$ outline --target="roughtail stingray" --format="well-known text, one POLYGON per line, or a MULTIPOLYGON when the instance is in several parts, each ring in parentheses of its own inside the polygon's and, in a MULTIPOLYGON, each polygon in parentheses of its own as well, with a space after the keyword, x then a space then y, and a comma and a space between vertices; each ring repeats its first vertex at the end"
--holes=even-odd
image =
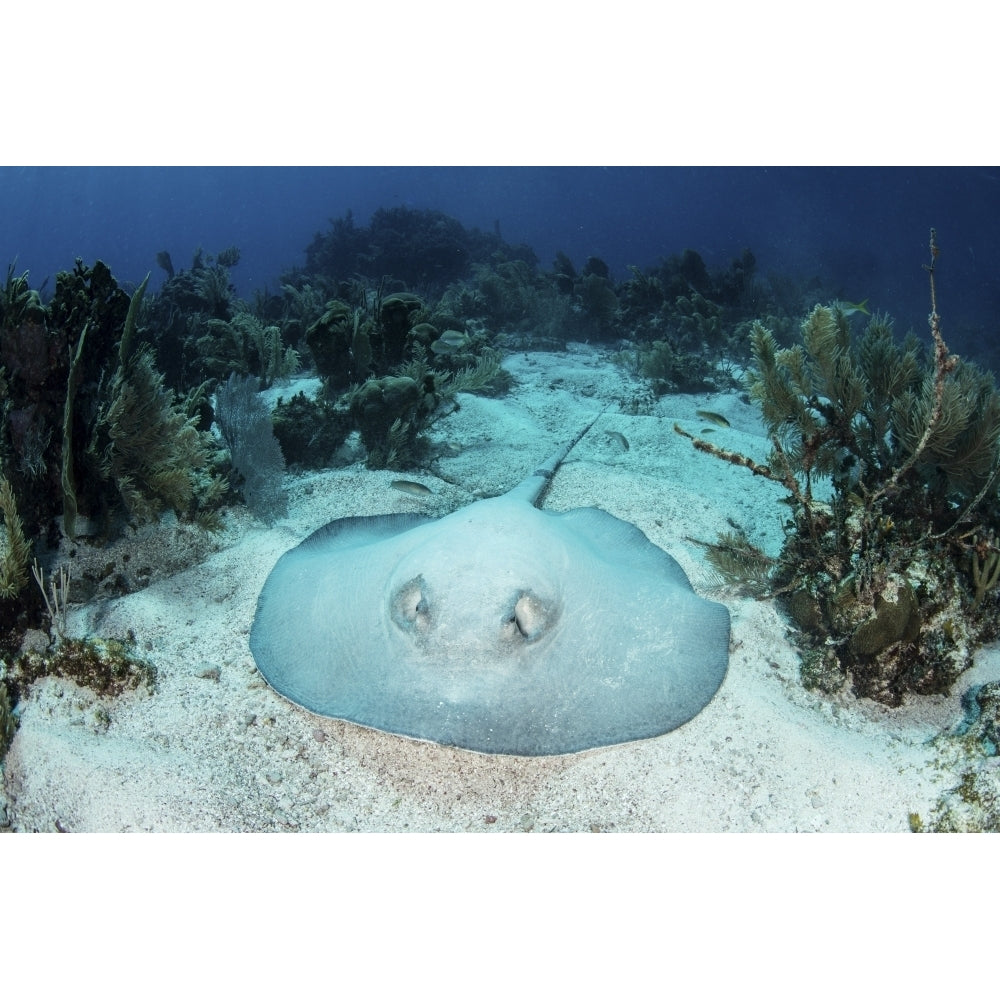
POLYGON ((394 733, 483 752, 522 755, 560 754, 661 735, 687 722, 708 703, 721 684, 727 668, 730 620, 726 607, 697 597, 680 565, 631 524, 593 507, 556 514, 534 506, 554 471, 588 428, 508 494, 474 503, 438 520, 411 514, 342 518, 319 529, 279 559, 261 591, 249 643, 261 674, 278 693, 313 712, 394 733))

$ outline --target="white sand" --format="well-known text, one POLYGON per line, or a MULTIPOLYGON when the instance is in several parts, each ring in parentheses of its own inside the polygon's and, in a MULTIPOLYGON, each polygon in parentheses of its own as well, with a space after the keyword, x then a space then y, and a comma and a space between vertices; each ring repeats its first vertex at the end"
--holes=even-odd
POLYGON ((459 444, 462 452, 435 465, 447 482, 421 474, 436 495, 421 501, 387 487, 394 474, 366 471, 360 462, 335 471, 289 476, 290 515, 270 530, 240 510, 227 515, 227 529, 213 540, 172 522, 146 529, 109 551, 77 546, 73 575, 110 562, 133 580, 151 570, 150 585, 125 597, 94 600, 70 612, 70 634, 120 636, 131 630, 158 673, 158 689, 106 700, 61 679, 40 680, 22 703, 19 730, 5 762, 3 808, 14 830, 128 831, 292 830, 427 831, 904 831, 911 811, 927 817, 940 793, 958 783, 955 773, 939 767, 929 739, 959 722, 961 693, 972 683, 1000 677, 1000 655, 984 652, 950 697, 915 698, 895 711, 844 694, 833 700, 804 691, 798 679, 798 656, 772 603, 741 599, 719 585, 688 535, 712 540, 731 518, 773 553, 780 546, 781 490, 700 452, 672 431, 674 420, 696 433, 706 424, 693 411, 706 407, 727 414, 732 428, 715 430, 714 441, 764 459, 767 449, 755 411, 735 395, 670 396, 659 401, 597 349, 573 344, 567 353, 516 355, 504 362, 519 381, 514 393, 500 400, 461 396, 461 409, 434 425, 432 439, 459 444), (561 466, 543 505, 551 510, 594 504, 636 525, 681 562, 698 591, 730 606, 733 650, 727 677, 713 701, 693 720, 661 738, 553 758, 508 758, 450 749, 315 716, 272 693, 254 667, 247 640, 258 594, 277 557, 318 526, 340 516, 418 509, 436 515, 512 486, 610 401, 621 401, 632 416, 614 405, 561 466), (632 446, 625 452, 604 430, 623 433, 632 446))

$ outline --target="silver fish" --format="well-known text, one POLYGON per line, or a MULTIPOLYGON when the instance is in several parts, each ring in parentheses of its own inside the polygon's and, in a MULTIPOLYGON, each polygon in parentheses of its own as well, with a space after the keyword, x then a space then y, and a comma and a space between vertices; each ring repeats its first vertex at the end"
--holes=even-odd
POLYGON ((705 410, 696 410, 696 415, 721 427, 730 427, 729 421, 723 416, 713 411, 705 410))
POLYGON ((606 430, 605 434, 620 445, 624 451, 628 451, 630 448, 629 442, 624 435, 617 431, 611 430, 606 430))
POLYGON ((432 495, 433 491, 425 485, 418 482, 407 480, 394 480, 389 484, 395 489, 413 496, 425 496, 432 495))

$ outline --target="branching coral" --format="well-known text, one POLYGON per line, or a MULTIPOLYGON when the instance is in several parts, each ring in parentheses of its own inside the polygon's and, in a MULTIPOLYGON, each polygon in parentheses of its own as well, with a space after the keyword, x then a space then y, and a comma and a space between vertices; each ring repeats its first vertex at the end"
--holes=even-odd
POLYGON ((770 591, 783 597, 805 640, 804 679, 829 691, 850 676, 855 692, 896 704, 905 692, 944 692, 970 661, 973 645, 1000 629, 1000 611, 983 599, 997 583, 996 553, 991 545, 977 546, 976 536, 998 520, 996 482, 1000 461, 1000 396, 990 375, 950 354, 942 336, 934 286, 937 243, 931 230, 932 359, 925 363, 916 340, 894 341, 888 318, 874 316, 859 340, 852 339, 849 319, 839 307, 817 306, 802 325, 800 344, 781 350, 769 330, 757 322, 750 332, 755 366, 749 377, 750 396, 759 404, 773 449, 766 464, 718 447, 677 428, 700 449, 785 486, 793 510, 782 551, 769 572, 770 591), (819 480, 830 481, 829 498, 814 495, 819 480), (967 585, 971 561, 973 593, 967 585))
POLYGON ((387 376, 380 379, 370 379, 355 389, 350 398, 349 410, 358 427, 368 453, 367 466, 373 469, 389 468, 400 469, 411 467, 417 463, 425 450, 425 445, 419 435, 437 404, 433 391, 433 382, 428 385, 407 376, 387 376))
POLYGON ((991 540, 985 540, 981 543, 974 535, 971 556, 971 571, 975 594, 969 611, 975 611, 982 602, 987 592, 994 589, 1000 581, 1000 552, 991 540))
POLYGON ((19 276, 15 275, 15 262, 9 265, 5 284, 0 290, 0 326, 13 329, 27 321, 38 322, 44 311, 38 291, 31 288, 28 281, 28 270, 19 276))
MULTIPOLYGON (((151 345, 136 343, 135 320, 145 288, 144 281, 132 297, 119 346, 119 361, 94 420, 86 453, 87 467, 100 481, 112 483, 131 518, 140 521, 153 519, 166 507, 183 516, 196 516, 209 527, 213 518, 206 516, 225 490, 222 479, 206 472, 215 447, 211 435, 198 429, 198 421, 164 384, 164 375, 157 370, 151 345)), ((63 455, 72 460, 72 448, 63 455)))
POLYGON ((205 324, 204 332, 196 341, 202 368, 209 376, 221 380, 231 373, 259 376, 264 387, 270 387, 275 381, 289 378, 298 367, 299 357, 294 349, 283 344, 280 327, 273 325, 265 326, 257 317, 245 310, 237 310, 230 320, 208 319, 205 324))
POLYGON ((3 534, 0 538, 0 599, 10 599, 17 595, 27 582, 27 570, 30 551, 30 545, 25 537, 21 520, 18 514, 15 497, 9 481, 0 475, 0 513, 3 517, 3 534))
POLYGON ((319 468, 329 465, 351 430, 351 421, 348 413, 342 409, 337 409, 327 398, 311 399, 300 391, 287 401, 280 398, 272 415, 273 433, 279 443, 286 462, 312 468, 319 468))
POLYGON ((156 370, 151 348, 144 346, 117 369, 111 385, 109 401, 100 416, 92 449, 102 473, 116 484, 126 509, 138 521, 153 519, 165 506, 183 515, 192 513, 200 495, 198 474, 208 463, 212 446, 208 437, 174 400, 173 393, 163 385, 163 375, 156 370), (109 442, 101 449, 100 441, 109 442))

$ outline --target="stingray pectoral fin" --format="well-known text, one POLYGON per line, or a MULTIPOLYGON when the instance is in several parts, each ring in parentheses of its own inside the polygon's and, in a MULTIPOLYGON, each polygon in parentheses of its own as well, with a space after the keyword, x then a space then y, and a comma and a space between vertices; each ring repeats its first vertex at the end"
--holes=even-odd
POLYGON ((650 541, 639 528, 595 507, 578 508, 552 515, 560 520, 566 528, 575 532, 582 538, 586 539, 603 560, 637 572, 646 571, 659 575, 690 590, 690 583, 682 568, 674 558, 650 541))
POLYGON ((575 614, 578 639, 570 650, 571 639, 567 637, 563 653, 564 661, 573 664, 577 683, 572 694, 572 711, 561 711, 558 716, 564 730, 578 719, 589 745, 594 746, 659 736, 679 727, 697 715, 710 702, 725 679, 729 653, 730 617, 726 606, 702 598, 694 592, 678 564, 636 530, 637 535, 654 551, 598 552, 593 570, 578 574, 565 599, 568 607, 583 609, 575 614))
POLYGON ((250 646, 256 665, 271 687, 290 700, 320 714, 349 718, 380 684, 376 671, 388 652, 380 641, 384 584, 410 531, 433 519, 420 515, 403 514, 338 519, 320 528, 279 558, 261 590, 250 634, 250 646))
POLYGON ((316 549, 332 552, 345 548, 371 544, 401 534, 434 519, 425 515, 405 513, 342 518, 330 522, 316 530, 295 547, 284 554, 278 562, 295 553, 301 555, 316 549))

